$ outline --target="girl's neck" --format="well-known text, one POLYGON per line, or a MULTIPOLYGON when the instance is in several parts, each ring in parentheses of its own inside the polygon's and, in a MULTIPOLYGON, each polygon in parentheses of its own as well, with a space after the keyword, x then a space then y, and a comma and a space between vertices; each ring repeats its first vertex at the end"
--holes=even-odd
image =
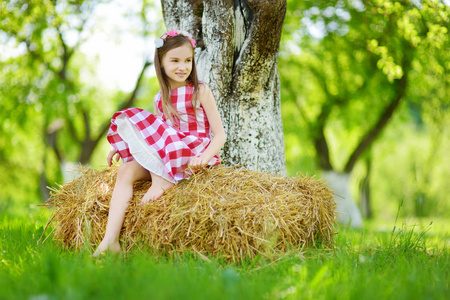
POLYGON ((185 86, 189 84, 190 83, 186 81, 184 82, 170 82, 169 85, 170 90, 177 89, 177 88, 185 86))

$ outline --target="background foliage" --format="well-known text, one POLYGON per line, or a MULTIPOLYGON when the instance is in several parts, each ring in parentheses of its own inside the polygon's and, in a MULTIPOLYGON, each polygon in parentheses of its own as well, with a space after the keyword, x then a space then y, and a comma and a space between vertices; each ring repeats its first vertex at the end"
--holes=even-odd
MULTIPOLYGON (((304 1, 289 1, 279 57, 279 67, 282 86, 282 104, 288 172, 292 176, 299 172, 321 175, 322 170, 352 173, 352 190, 357 199, 365 198, 370 207, 366 215, 386 219, 395 217, 399 202, 403 201, 402 215, 408 216, 449 217, 449 192, 449 109, 449 6, 438 0, 413 1, 359 0, 337 1, 304 1)), ((135 73, 136 85, 130 92, 105 86, 98 75, 99 58, 82 50, 83 45, 103 29, 98 15, 106 3, 122 1, 68 0, 14 0, 1 2, 0 9, 0 145, 0 179, 2 186, 0 209, 13 213, 23 213, 46 198, 45 186, 63 182, 65 166, 70 163, 89 163, 97 168, 103 167, 108 146, 105 139, 106 128, 113 112, 128 104, 149 109, 157 87, 155 79, 151 74, 151 54, 142 56, 142 68, 135 73)), ((143 40, 150 40, 164 31, 158 6, 152 1, 143 0, 132 10, 123 10, 123 17, 130 25, 128 31, 143 40)), ((120 40, 124 33, 118 24, 114 39, 120 40)), ((117 57, 117 72, 121 72, 117 57)))
POLYGON ((393 218, 399 203, 403 201, 402 215, 427 216, 445 216, 449 207, 447 198, 448 186, 443 179, 449 175, 448 161, 449 141, 449 41, 448 37, 449 21, 449 7, 440 1, 321 1, 288 1, 289 5, 279 62, 282 85, 282 93, 288 164, 291 175, 297 170, 320 174, 320 170, 351 173, 353 194, 359 199, 370 200, 368 210, 364 211, 366 218, 371 216, 393 218))

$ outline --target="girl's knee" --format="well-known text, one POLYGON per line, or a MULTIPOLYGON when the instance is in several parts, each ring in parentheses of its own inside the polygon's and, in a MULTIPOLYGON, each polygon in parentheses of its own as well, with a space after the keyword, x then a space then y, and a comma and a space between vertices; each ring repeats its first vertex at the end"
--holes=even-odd
POLYGON ((131 162, 121 164, 118 168, 117 179, 121 181, 125 180, 129 181, 134 182, 133 177, 133 171, 135 168, 131 162))
POLYGON ((131 161, 131 162, 124 163, 119 166, 118 170, 117 179, 123 181, 125 180, 134 183, 135 181, 145 179, 145 173, 149 171, 147 171, 135 161, 131 161))

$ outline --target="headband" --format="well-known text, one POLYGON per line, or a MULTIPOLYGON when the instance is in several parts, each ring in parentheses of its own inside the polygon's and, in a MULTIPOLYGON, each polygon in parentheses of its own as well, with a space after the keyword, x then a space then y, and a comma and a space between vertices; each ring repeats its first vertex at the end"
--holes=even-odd
POLYGON ((161 48, 168 37, 174 37, 180 35, 184 36, 188 38, 193 48, 195 48, 195 41, 189 35, 186 31, 170 30, 170 31, 163 35, 159 38, 156 38, 154 42, 156 48, 161 48))

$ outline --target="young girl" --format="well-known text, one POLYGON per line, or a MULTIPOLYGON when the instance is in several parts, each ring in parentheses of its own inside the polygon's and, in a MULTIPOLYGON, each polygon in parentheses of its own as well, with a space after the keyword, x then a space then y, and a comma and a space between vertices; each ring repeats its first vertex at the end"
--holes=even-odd
POLYGON ((133 194, 133 183, 139 180, 151 180, 152 184, 140 203, 143 205, 149 201, 158 199, 167 190, 183 179, 208 165, 217 165, 219 161, 218 153, 224 144, 226 137, 213 95, 207 85, 198 81, 194 57, 195 41, 186 34, 172 30, 155 40, 156 49, 154 63, 161 90, 154 98, 154 114, 138 108, 124 109, 113 116, 107 138, 113 147, 108 155, 107 160, 110 167, 114 158, 117 162, 120 157, 124 163, 119 166, 116 182, 111 200, 105 236, 95 252, 94 257, 98 256, 108 250, 116 253, 120 252, 119 236, 123 223, 126 209, 133 194))

